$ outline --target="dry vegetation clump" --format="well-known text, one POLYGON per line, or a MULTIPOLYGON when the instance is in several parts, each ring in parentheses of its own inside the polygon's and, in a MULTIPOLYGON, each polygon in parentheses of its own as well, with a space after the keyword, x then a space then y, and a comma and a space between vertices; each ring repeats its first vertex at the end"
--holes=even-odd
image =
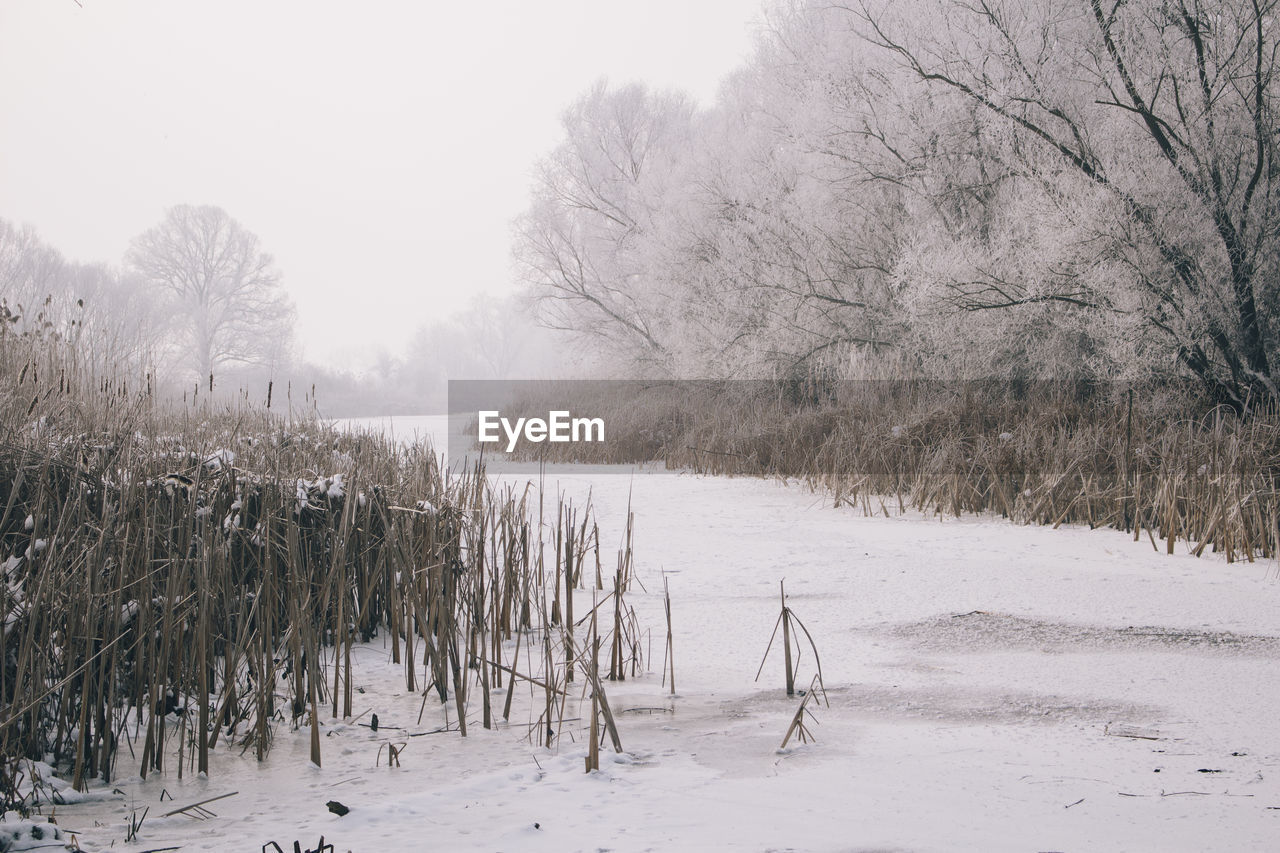
MULTIPOLYGON (((571 591, 588 583, 591 559, 601 589, 599 542, 588 511, 564 506, 544 523, 536 495, 494 487, 478 469, 448 473, 428 447, 395 445, 380 435, 338 432, 312 419, 279 418, 255 407, 167 406, 152 398, 147 381, 131 384, 83 365, 66 342, 0 332, 0 731, 0 808, 28 812, 41 797, 37 765, 44 761, 68 775, 76 789, 117 776, 122 759, 144 776, 153 771, 208 772, 210 752, 220 746, 266 755, 278 725, 310 726, 313 762, 320 763, 319 718, 352 715, 351 646, 379 636, 404 668, 407 687, 450 703, 462 734, 479 698, 483 726, 493 725, 490 690, 516 678, 537 687, 537 740, 551 744, 565 718, 565 682, 594 659, 573 641, 571 591)), ((639 628, 622 599, 631 573, 628 547, 610 586, 616 612, 611 676, 639 666, 639 628)))
MULTIPOLYGON (((868 513, 912 509, 942 514, 996 513, 1025 524, 1106 526, 1128 531, 1171 553, 1177 541, 1187 542, 1194 553, 1221 552, 1230 560, 1278 556, 1277 475, 1280 471, 1280 414, 1274 406, 1257 408, 1243 419, 1227 408, 1202 405, 1182 389, 1129 390, 1078 383, 949 383, 918 381, 862 381, 807 383, 736 382, 620 383, 609 395, 582 388, 573 395, 572 409, 606 419, 606 444, 538 444, 529 449, 551 461, 626 462, 656 461, 698 473, 796 478, 833 495, 835 503, 858 506, 868 513)), ((546 411, 546 402, 529 400, 523 410, 546 411)))

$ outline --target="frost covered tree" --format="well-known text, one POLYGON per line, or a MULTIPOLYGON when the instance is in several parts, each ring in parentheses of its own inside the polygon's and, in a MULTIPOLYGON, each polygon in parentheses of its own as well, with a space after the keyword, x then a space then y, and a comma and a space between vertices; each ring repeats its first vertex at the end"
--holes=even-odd
POLYGON ((663 325, 666 284, 651 252, 655 221, 678 204, 680 162, 687 152, 693 106, 683 95, 652 92, 639 84, 612 89, 602 81, 569 108, 563 118, 565 139, 540 166, 531 206, 518 224, 514 253, 524 281, 538 300, 542 319, 549 326, 606 342, 638 363, 661 363, 668 355, 669 340, 663 325))
POLYGON ((821 8, 775 17, 774 39, 760 44, 751 63, 724 85, 716 106, 699 119, 701 149, 694 181, 699 191, 671 234, 685 237, 684 262, 679 279, 688 283, 689 312, 702 321, 685 339, 701 342, 705 358, 723 365, 711 371, 719 375, 770 375, 821 372, 844 363, 855 350, 878 354, 895 348, 901 335, 892 272, 903 209, 899 188, 883 176, 900 174, 902 166, 876 140, 874 107, 882 81, 873 77, 859 53, 866 54, 865 44, 847 32, 833 32, 821 8))
POLYGON ((127 257, 128 264, 162 296, 170 317, 170 347, 201 383, 222 367, 234 365, 274 365, 286 356, 295 310, 282 288, 271 256, 262 250, 259 239, 219 207, 182 205, 171 208, 162 223, 135 238, 127 257))
POLYGON ((1249 397, 1276 397, 1272 371, 1277 356, 1278 168, 1275 105, 1277 40, 1275 2, 1174 0, 1014 0, 867 2, 844 7, 868 40, 936 93, 969 102, 989 117, 996 141, 987 160, 1008 169, 1010 182, 989 188, 999 200, 996 221, 954 223, 950 234, 935 241, 951 263, 929 262, 940 291, 965 312, 1006 312, 1048 306, 1105 316, 1135 334, 1137 347, 1169 354, 1221 399, 1241 408, 1249 397))
POLYGON ((635 87, 593 89, 565 115, 566 140, 547 160, 519 236, 517 254, 546 321, 603 344, 634 371, 653 365, 676 375, 744 376, 828 370, 866 375, 1123 378, 1195 377, 1218 399, 1242 409, 1251 399, 1274 398, 1280 300, 1280 165, 1277 161, 1275 2, 1260 0, 976 0, 787 0, 777 3, 754 53, 706 110, 635 87))
MULTIPOLYGON (((774 375, 841 358, 853 347, 892 347, 890 262, 896 189, 873 183, 870 166, 857 175, 849 164, 850 151, 878 163, 884 152, 865 152, 865 142, 852 136, 833 144, 830 127, 812 117, 830 108, 829 93, 810 90, 808 41, 823 39, 821 26, 796 34, 804 43, 783 45, 734 76, 713 108, 696 113, 685 98, 651 93, 636 85, 614 90, 600 84, 565 113, 566 139, 543 164, 531 206, 520 224, 516 253, 545 322, 601 344, 631 370, 681 375, 744 376, 774 375)), ((845 63, 825 44, 819 62, 845 63)))

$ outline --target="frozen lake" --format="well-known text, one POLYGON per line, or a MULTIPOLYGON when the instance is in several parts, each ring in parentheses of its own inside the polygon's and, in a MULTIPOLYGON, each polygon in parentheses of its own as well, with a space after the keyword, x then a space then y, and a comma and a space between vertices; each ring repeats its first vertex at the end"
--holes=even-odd
MULTIPOLYGON (((1280 590, 1273 565, 1165 555, 1114 531, 1015 526, 997 519, 865 516, 800 488, 775 482, 648 473, 630 476, 559 466, 544 481, 549 506, 561 492, 595 509, 606 558, 617 548, 629 506, 634 513, 637 586, 626 598, 652 636, 648 675, 608 686, 625 752, 584 775, 585 731, 568 732, 552 751, 532 744, 537 698, 519 687, 510 724, 425 736, 448 722, 449 708, 405 691, 403 675, 379 640, 358 649, 358 712, 377 712, 385 727, 380 733, 337 719, 324 721, 324 769, 307 764, 309 732, 281 726, 266 764, 220 749, 210 779, 165 777, 117 782, 123 797, 58 809, 60 822, 80 830, 85 849, 105 850, 120 833, 126 802, 154 805, 140 842, 115 849, 257 850, 268 840, 314 844, 321 833, 341 851, 474 850, 1180 851, 1273 849, 1280 832, 1280 641, 1277 636, 1280 590), (777 647, 754 680, 779 611, 778 584, 785 579, 791 607, 817 643, 829 704, 810 702, 812 742, 778 748, 801 699, 786 697, 777 647), (182 803, 236 789, 210 822, 156 817, 162 788, 182 803), (676 695, 661 684, 664 577, 673 599, 676 695), (379 749, 392 740, 408 745, 398 769, 379 764, 379 749), (341 819, 324 808, 334 798, 352 809, 341 819)), ((395 418, 386 423, 397 434, 441 435, 444 419, 395 418)), ((807 645, 798 667, 798 684, 807 686, 816 668, 807 645)), ((578 612, 587 612, 595 592, 578 591, 578 612)))

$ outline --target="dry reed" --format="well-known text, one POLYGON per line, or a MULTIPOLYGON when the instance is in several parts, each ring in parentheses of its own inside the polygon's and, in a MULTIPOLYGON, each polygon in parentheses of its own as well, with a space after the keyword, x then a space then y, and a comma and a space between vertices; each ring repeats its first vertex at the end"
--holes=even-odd
MULTIPOLYGON (((484 728, 493 725, 492 689, 509 684, 502 718, 509 719, 516 680, 544 691, 543 741, 549 745, 565 723, 566 681, 596 650, 574 645, 572 600, 591 552, 589 511, 564 504, 546 526, 532 491, 494 485, 481 470, 446 471, 430 448, 397 445, 380 435, 337 432, 308 417, 278 416, 246 404, 217 409, 208 402, 169 407, 152 397, 149 381, 130 383, 82 361, 65 342, 0 332, 0 613, 0 797, 5 807, 28 812, 38 801, 29 786, 31 760, 45 760, 71 773, 76 788, 115 777, 125 756, 142 776, 159 771, 206 772, 218 743, 265 758, 280 725, 310 726, 313 762, 321 764, 320 722, 324 713, 349 719, 352 712, 352 647, 385 636, 410 688, 452 704, 462 736, 477 703, 484 728), (566 622, 546 600, 563 595, 566 622)), ((622 618, 620 603, 614 633, 628 628, 629 648, 638 649, 638 626, 622 618)), ((631 565, 628 546, 619 566, 631 565)))
POLYGON ((546 461, 621 463, 660 461, 669 467, 709 474, 793 478, 831 495, 834 504, 857 507, 869 514, 917 510, 933 514, 994 513, 1022 523, 1116 528, 1150 540, 1159 550, 1172 553, 1180 541, 1190 553, 1218 552, 1230 560, 1276 559, 1280 546, 1277 477, 1280 473, 1280 411, 1273 405, 1257 406, 1247 418, 1204 404, 1183 388, 1122 389, 1078 383, 948 383, 917 381, 869 381, 803 385, 767 382, 590 383, 532 386, 519 414, 565 408, 605 419, 609 440, 602 444, 574 443, 532 445, 530 450, 546 461))

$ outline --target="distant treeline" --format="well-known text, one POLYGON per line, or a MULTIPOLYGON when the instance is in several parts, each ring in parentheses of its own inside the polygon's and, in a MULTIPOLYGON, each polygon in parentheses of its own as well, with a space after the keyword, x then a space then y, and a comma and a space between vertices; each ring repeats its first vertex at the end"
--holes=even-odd
POLYGON ((353 367, 304 359, 295 336, 295 310, 272 259, 254 235, 218 207, 178 206, 170 210, 162 224, 138 236, 120 265, 71 263, 29 227, 19 227, 0 219, 0 322, 13 334, 34 336, 72 346, 85 364, 100 364, 108 374, 139 376, 155 396, 190 403, 200 399, 306 409, 331 417, 443 412, 448 378, 485 378, 552 371, 562 361, 546 331, 537 329, 518 298, 475 298, 465 310, 440 316, 427 304, 406 306, 425 318, 402 354, 391 354, 384 342, 356 342, 335 331, 324 346, 357 349, 368 343, 380 353, 370 364, 353 367), (208 256, 219 260, 212 268, 203 261, 208 256))

